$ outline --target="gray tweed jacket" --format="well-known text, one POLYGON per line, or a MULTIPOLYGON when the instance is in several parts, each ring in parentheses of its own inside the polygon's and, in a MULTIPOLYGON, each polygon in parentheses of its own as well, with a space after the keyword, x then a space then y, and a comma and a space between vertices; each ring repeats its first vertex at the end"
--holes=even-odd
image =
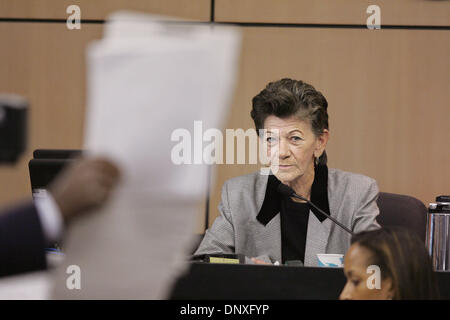
MULTIPOLYGON (((275 214, 267 223, 261 223, 258 216, 265 200, 269 177, 256 172, 254 173, 233 178, 225 182, 222 189, 221 201, 218 207, 220 214, 206 233, 195 255, 219 253, 237 253, 245 255, 249 261, 248 257, 255 257, 269 262, 282 261, 281 242, 280 214, 275 214)), ((328 169, 326 185, 330 215, 355 232, 379 228, 376 218, 379 212, 376 202, 379 191, 375 180, 365 176, 336 169, 328 169)), ((350 245, 351 235, 336 225, 329 218, 321 221, 310 211, 307 230, 304 266, 317 266, 317 253, 336 253, 345 254, 350 245)))

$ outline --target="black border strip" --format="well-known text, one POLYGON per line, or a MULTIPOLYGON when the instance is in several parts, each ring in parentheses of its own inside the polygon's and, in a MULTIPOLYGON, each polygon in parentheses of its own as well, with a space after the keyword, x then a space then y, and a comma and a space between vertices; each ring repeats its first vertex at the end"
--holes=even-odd
MULTIPOLYGON (((13 22, 24 23, 22 22, 29 23, 64 23, 64 25, 67 21, 67 19, 51 19, 31 18, 0 18, 0 22, 13 22)), ((102 24, 107 20, 99 19, 82 19, 81 18, 80 23, 93 24, 102 24)))
POLYGON ((215 0, 211 0, 210 11, 211 9, 210 14, 210 22, 215 22, 215 0))
MULTIPOLYGON (((174 21, 175 23, 198 24, 205 24, 205 23, 221 25, 230 25, 242 27, 255 27, 278 28, 317 28, 340 29, 368 29, 367 25, 351 24, 314 24, 292 23, 270 23, 248 22, 230 22, 222 21, 218 22, 214 21, 214 0, 211 0, 211 21, 207 22, 198 21, 174 21)), ((417 25, 385 25, 381 24, 381 29, 398 30, 450 30, 450 26, 417 25)), ((66 23, 67 19, 51 19, 29 18, 0 18, 0 22, 34 23, 66 23)), ((88 24, 103 24, 107 20, 99 19, 81 19, 81 23, 88 24)))
MULTIPOLYGON (((283 28, 324 28, 347 29, 368 29, 367 25, 351 24, 314 24, 292 23, 274 23, 242 22, 215 22, 215 24, 234 25, 242 27, 260 27, 283 28)), ((400 29, 423 30, 450 30, 450 26, 442 26, 420 25, 385 25, 381 24, 381 29, 400 29)))

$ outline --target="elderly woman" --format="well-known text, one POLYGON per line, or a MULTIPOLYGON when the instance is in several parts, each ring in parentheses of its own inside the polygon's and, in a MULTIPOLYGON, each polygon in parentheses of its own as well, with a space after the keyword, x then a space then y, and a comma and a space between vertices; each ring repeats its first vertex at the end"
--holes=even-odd
POLYGON ((289 186, 299 195, 307 199, 354 232, 380 228, 375 219, 379 213, 376 201, 379 188, 374 180, 362 175, 327 168, 327 158, 325 150, 329 136, 327 108, 328 104, 324 96, 309 84, 291 79, 284 79, 267 84, 266 88, 253 98, 251 116, 260 135, 260 139, 265 139, 272 156, 271 169, 273 175, 263 175, 259 172, 230 179, 223 185, 221 202, 219 206, 220 214, 206 234, 194 255, 232 253, 246 255, 246 262, 267 263, 285 263, 289 261, 300 265, 317 266, 317 253, 345 253, 350 245, 351 235, 307 203, 281 194, 277 190, 279 184, 283 183, 289 186))

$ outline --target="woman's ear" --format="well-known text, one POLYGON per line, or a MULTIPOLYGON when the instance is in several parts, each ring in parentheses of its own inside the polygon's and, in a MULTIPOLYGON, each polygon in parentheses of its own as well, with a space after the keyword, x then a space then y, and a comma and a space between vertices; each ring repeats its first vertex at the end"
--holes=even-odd
POLYGON ((317 158, 319 158, 323 153, 326 147, 329 137, 329 131, 326 129, 325 128, 320 136, 319 135, 316 141, 316 148, 314 152, 314 156, 317 158))
POLYGON ((392 279, 390 278, 385 278, 387 279, 383 279, 381 283, 381 287, 383 296, 383 299, 388 300, 393 300, 395 295, 395 292, 393 286, 392 279))

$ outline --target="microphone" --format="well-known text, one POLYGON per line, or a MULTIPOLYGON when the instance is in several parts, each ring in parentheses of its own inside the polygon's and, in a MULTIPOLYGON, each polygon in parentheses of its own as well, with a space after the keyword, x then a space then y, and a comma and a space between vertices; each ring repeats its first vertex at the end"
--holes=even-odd
POLYGON ((352 231, 335 219, 329 215, 312 203, 312 202, 305 198, 301 196, 296 194, 294 190, 288 186, 282 183, 280 183, 277 189, 278 192, 283 195, 291 197, 294 197, 299 199, 305 201, 321 213, 343 229, 347 232, 353 236, 354 234, 352 231))

